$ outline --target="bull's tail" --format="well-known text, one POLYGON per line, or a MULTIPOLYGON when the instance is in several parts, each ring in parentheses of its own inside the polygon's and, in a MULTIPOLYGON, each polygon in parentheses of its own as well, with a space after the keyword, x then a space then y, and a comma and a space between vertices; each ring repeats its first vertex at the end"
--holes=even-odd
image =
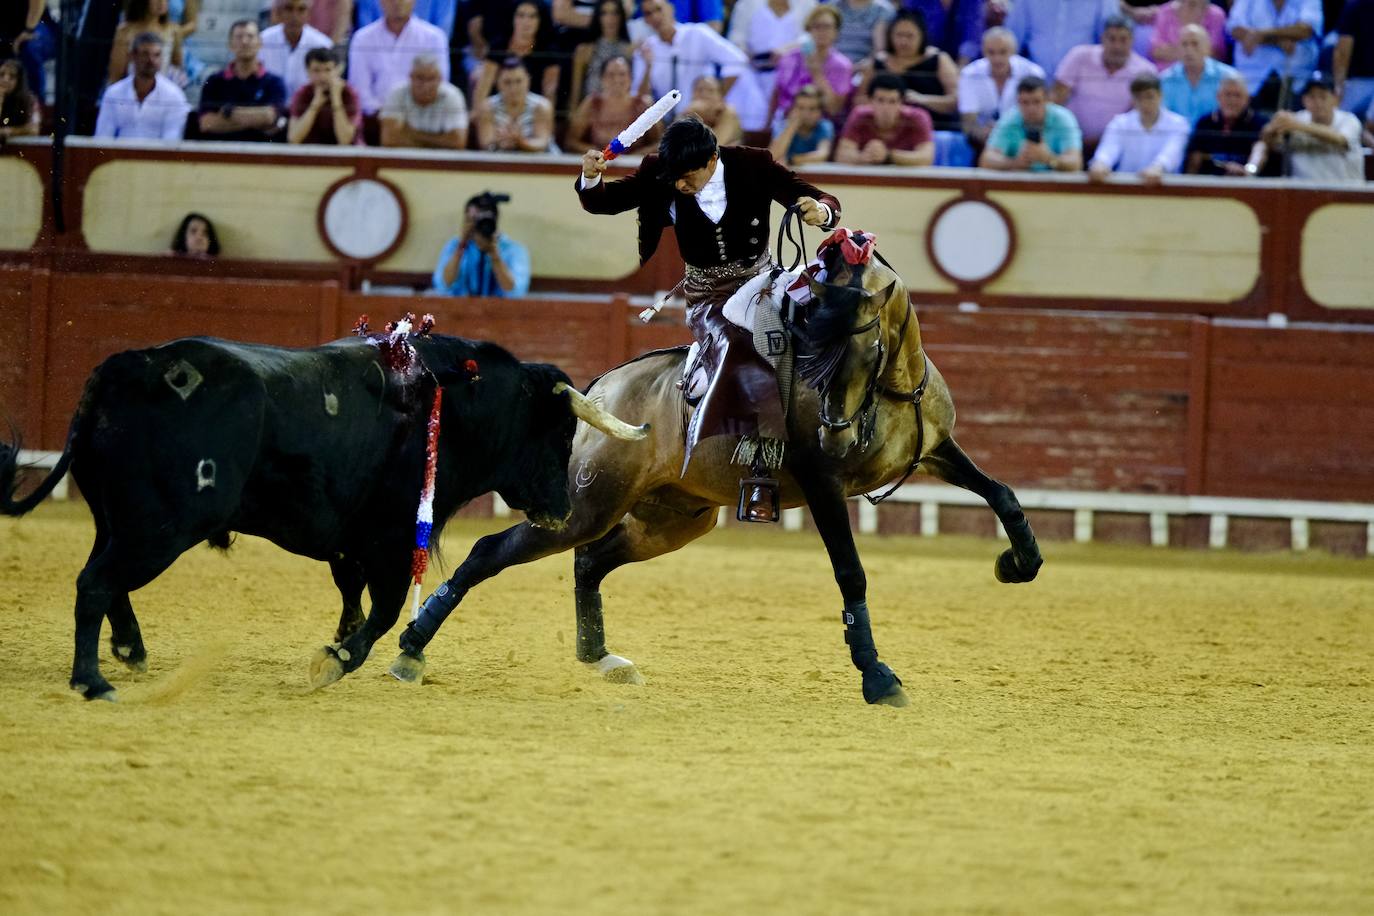
POLYGON ((74 447, 95 392, 99 369, 88 380, 80 404, 72 419, 63 452, 50 473, 34 490, 21 499, 15 500, 16 482, 22 443, 17 432, 11 424, 11 442, 0 441, 0 513, 9 516, 21 516, 31 511, 47 497, 68 472, 72 460, 74 447))

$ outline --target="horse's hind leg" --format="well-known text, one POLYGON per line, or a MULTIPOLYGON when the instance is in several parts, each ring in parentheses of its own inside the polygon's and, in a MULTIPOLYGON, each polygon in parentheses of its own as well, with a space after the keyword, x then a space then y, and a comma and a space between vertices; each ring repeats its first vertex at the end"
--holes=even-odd
POLYGON ((963 451, 952 438, 948 438, 927 455, 925 462, 934 476, 946 482, 974 492, 983 498, 997 515, 1011 542, 1011 547, 1000 555, 995 564, 995 577, 1003 583, 1029 582, 1035 578, 1043 562, 1034 534, 1012 489, 983 472, 963 451))
POLYGON ((599 539, 576 548, 574 561, 576 622, 577 627, 576 650, 578 661, 595 665, 608 680, 627 683, 642 683, 642 678, 631 661, 609 653, 606 648, 600 585, 605 576, 622 565, 647 560, 674 551, 709 532, 715 526, 718 516, 713 506, 694 512, 678 511, 647 503, 640 503, 618 524, 599 539))

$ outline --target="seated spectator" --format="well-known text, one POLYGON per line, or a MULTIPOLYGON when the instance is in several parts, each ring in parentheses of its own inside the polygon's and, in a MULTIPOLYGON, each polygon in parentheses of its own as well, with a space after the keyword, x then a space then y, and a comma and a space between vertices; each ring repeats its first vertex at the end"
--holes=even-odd
POLYGON ((613 58, 624 58, 628 63, 632 50, 627 28, 627 16, 620 0, 599 0, 595 8, 596 37, 577 46, 574 52, 569 103, 570 108, 577 110, 584 99, 600 91, 602 75, 606 63, 613 58))
MULTIPOLYGON (((523 245, 497 229, 497 203, 488 192, 468 200, 464 210, 464 222, 460 235, 449 240, 442 250, 432 278, 434 290, 444 295, 466 296, 519 297, 527 294, 530 282, 530 263, 528 251, 523 245)), ((517 68, 526 84, 529 77, 523 69, 517 68)))
MULTIPOLYGON (((16 57, 25 74, 25 82, 36 100, 45 99, 45 64, 55 57, 60 28, 50 15, 46 0, 29 0, 25 2, 11 0, 0 8, 0 59, 16 57)), ((124 46, 127 52, 127 37, 124 46)))
POLYGON ((862 66, 863 82, 854 99, 856 105, 867 102, 869 86, 875 74, 891 73, 900 79, 904 87, 904 103, 925 109, 937 130, 959 130, 960 123, 957 111, 958 69, 950 55, 927 41, 925 23, 920 13, 904 11, 891 20, 886 31, 887 50, 878 52, 862 66))
POLYGON ((162 74, 163 39, 155 33, 144 33, 133 38, 131 54, 133 74, 108 86, 101 99, 95 132, 95 137, 178 141, 182 139, 190 109, 184 93, 172 80, 162 74))
POLYGON ((362 140, 362 114, 357 94, 343 79, 331 48, 313 48, 305 57, 309 82, 295 93, 289 106, 288 143, 343 145, 360 144, 362 140))
MULTIPOLYGON (((838 13, 836 25, 838 34, 833 40, 836 50, 855 65, 873 56, 875 52, 886 50, 885 42, 886 28, 896 14, 896 8, 890 0, 827 0, 827 5, 838 13)), ((781 110, 786 110, 787 105, 780 105, 781 110)))
POLYGON ((1164 104, 1166 108, 1181 115, 1191 124, 1215 109, 1217 92, 1223 78, 1239 76, 1235 68, 1208 57, 1209 39, 1205 30, 1199 25, 1188 25, 1183 27, 1179 40, 1181 59, 1165 70, 1161 77, 1164 104))
POLYGON ((350 83, 358 93, 365 117, 375 115, 394 87, 407 82, 414 56, 427 53, 435 56, 439 63, 442 78, 449 79, 449 40, 440 28, 413 16, 414 0, 381 0, 384 17, 356 31, 350 43, 347 75, 350 83))
POLYGON ((821 96, 823 110, 828 117, 837 118, 845 109, 851 88, 853 69, 852 61, 837 49, 835 43, 841 27, 841 15, 835 6, 823 5, 815 8, 807 17, 805 24, 809 42, 783 56, 777 67, 773 98, 768 120, 773 125, 790 107, 794 95, 803 86, 814 84, 821 96))
POLYGON ((313 0, 284 0, 276 6, 281 16, 280 22, 265 29, 261 35, 261 59, 268 72, 282 78, 288 98, 294 98, 298 90, 310 81, 307 74, 307 54, 314 49, 332 49, 334 44, 332 38, 307 23, 313 0))
POLYGON ((1083 45, 1073 48, 1062 60, 1056 72, 1052 100, 1072 112, 1088 145, 1094 145, 1101 136, 1111 118, 1131 108, 1130 84, 1138 75, 1157 73, 1156 67, 1132 50, 1133 27, 1129 19, 1115 15, 1106 21, 1100 45, 1083 45))
POLYGON ((1336 29, 1338 36, 1333 55, 1332 71, 1342 110, 1362 115, 1374 104, 1374 0, 1351 0, 1342 13, 1336 29))
POLYGON ((928 40, 951 57, 960 68, 979 57, 985 18, 983 0, 904 0, 902 5, 905 9, 921 14, 926 25, 928 40))
POLYGON ((409 79, 392 90, 380 112, 382 146, 462 150, 466 148, 469 122, 468 109, 461 93, 454 85, 442 79, 439 62, 433 55, 423 54, 413 58, 409 79))
POLYGON ((1137 77, 1131 84, 1132 110, 1114 117, 1109 123, 1088 168, 1090 180, 1103 181, 1113 170, 1137 174, 1146 184, 1158 184, 1165 173, 1175 173, 1180 170, 1192 126, 1184 117, 1162 107, 1160 80, 1151 73, 1137 77))
POLYGON ((692 100, 685 110, 685 115, 694 116, 710 127, 721 145, 737 145, 743 140, 743 134, 740 119, 736 111, 723 97, 719 81, 708 75, 701 75, 692 84, 692 100))
POLYGON ((1275 110, 1292 86, 1302 85, 1315 68, 1318 50, 1318 37, 1322 34, 1323 18, 1321 0, 1284 0, 1280 7, 1274 0, 1233 0, 1228 17, 1228 28, 1235 43, 1234 65, 1244 78, 1256 107, 1268 111, 1275 110))
POLYGON ((137 36, 149 33, 157 35, 162 41, 163 51, 160 71, 180 87, 187 85, 185 75, 182 69, 183 59, 182 39, 175 25, 170 21, 168 0, 125 0, 123 18, 115 32, 109 60, 107 82, 112 84, 124 78, 131 70, 132 41, 137 36))
POLYGON ((257 23, 251 20, 241 20, 232 24, 229 31, 229 44, 233 57, 224 70, 209 77, 202 89, 199 108, 199 130, 203 138, 255 142, 273 141, 281 138, 287 100, 282 79, 266 71, 259 59, 261 44, 257 23))
POLYGON ((39 134, 41 116, 40 105, 32 93, 28 91, 26 70, 17 58, 0 61, 0 143, 15 136, 30 136, 39 134))
POLYGON ((1024 78, 1017 86, 1017 109, 1001 117, 990 134, 978 163, 979 167, 1009 171, 1079 171, 1083 168, 1082 149, 1082 135, 1075 118, 1068 109, 1049 101, 1045 80, 1032 76, 1024 78))
POLYGON ((1265 126, 1261 135, 1271 149, 1282 149, 1286 152, 1289 172, 1294 178, 1335 183, 1364 183, 1364 170, 1360 121, 1355 115, 1338 109, 1333 80, 1317 73, 1306 84, 1302 97, 1304 112, 1279 111, 1265 126))
MULTIPOLYGON (((620 132, 649 107, 650 102, 645 98, 631 94, 631 66, 627 57, 619 56, 605 60, 599 79, 599 90, 584 99, 571 119, 564 146, 570 149, 581 149, 589 147, 604 149, 620 132)), ((627 153, 642 154, 656 149, 664 126, 656 123, 627 153)))
POLYGON ((992 27, 985 32, 982 41, 983 57, 964 68, 960 75, 957 94, 962 129, 972 144, 982 147, 996 120, 1016 107, 1017 87, 1026 76, 1046 77, 1041 67, 1018 53, 1018 45, 1015 35, 1005 27, 992 27))
POLYGON ((1154 23, 1154 32, 1149 55, 1159 68, 1163 69, 1183 58, 1181 41, 1185 27, 1194 26, 1202 30, 1209 43, 1211 56, 1219 60, 1226 56, 1226 13, 1222 8, 1206 0, 1171 0, 1158 8, 1154 23))
POLYGON ((643 39, 634 57, 633 81, 635 94, 658 99, 675 88, 683 92, 683 100, 673 111, 673 117, 680 116, 691 102, 690 91, 697 77, 703 75, 718 76, 725 97, 733 104, 747 130, 756 119, 760 123, 765 119, 767 103, 761 99, 745 54, 706 24, 677 22, 673 5, 664 0, 642 0, 643 23, 651 30, 643 39))
POLYGON ((1056 73, 1060 63, 1072 48, 1095 43, 1103 33, 1107 18, 1120 14, 1119 2, 1114 0, 1014 0, 1005 24, 1016 36, 1027 57, 1037 63, 1049 74, 1056 73))
POLYGON ((790 166, 827 161, 832 151, 834 132, 833 124, 822 116, 820 94, 814 86, 804 86, 794 97, 792 106, 783 125, 775 134, 769 148, 776 160, 790 166))
POLYGON ((172 254, 192 258, 209 258, 217 256, 220 252, 220 246, 214 226, 206 216, 196 212, 191 212, 184 217, 174 235, 170 250, 172 254))
POLYGON ((783 55, 797 47, 805 35, 804 25, 806 18, 817 5, 816 0, 738 0, 731 11, 728 38, 747 54, 762 97, 768 99, 772 98, 777 66, 783 55))
POLYGON ((530 92, 529 73, 518 59, 512 59, 503 65, 497 79, 498 93, 477 111, 477 132, 479 145, 485 150, 512 152, 558 152, 552 138, 554 122, 552 106, 548 99, 530 92))
POLYGON ((1223 78, 1217 96, 1218 108, 1195 123, 1188 147, 1186 171, 1191 174, 1246 177, 1257 175, 1267 160, 1267 145, 1260 136, 1267 120, 1252 109, 1246 79, 1239 75, 1223 78))
MULTIPOLYGON (((413 15, 449 35, 453 30, 458 5, 457 0, 414 0, 413 15)), ((354 17, 357 29, 385 18, 385 4, 380 0, 354 0, 354 17)))
POLYGON ((553 99, 557 94, 559 78, 559 58, 553 47, 552 26, 545 8, 538 0, 518 0, 514 7, 510 32, 504 48, 498 45, 491 48, 478 76, 473 93, 473 107, 475 112, 479 112, 493 92, 500 69, 513 59, 527 71, 531 86, 537 86, 546 98, 553 99))
POLYGON ((935 146, 930 117, 923 109, 903 104, 903 86, 900 79, 891 73, 876 76, 870 88, 870 103, 856 107, 847 120, 841 135, 835 161, 850 164, 892 164, 910 166, 931 165, 934 160, 935 146))

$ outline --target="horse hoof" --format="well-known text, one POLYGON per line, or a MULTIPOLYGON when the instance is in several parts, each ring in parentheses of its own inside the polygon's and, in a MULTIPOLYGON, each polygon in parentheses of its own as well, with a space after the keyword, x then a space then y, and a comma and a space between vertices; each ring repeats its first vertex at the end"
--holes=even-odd
POLYGON ((885 664, 880 662, 874 666, 864 671, 862 675, 862 690, 865 701, 870 704, 881 704, 895 706, 907 706, 907 698, 902 689, 901 679, 885 664))
POLYGON ((426 666, 423 654, 417 656, 402 652, 393 662, 387 671, 400 682, 411 684, 417 684, 421 683, 426 666))
POLYGON ((1008 548, 996 559, 994 570, 997 581, 1008 584, 1014 584, 1030 582, 1036 578, 1039 569, 1043 563, 1043 559, 1037 556, 1035 563, 1027 572, 1016 559, 1013 549, 1008 548))
POLYGON ((874 701, 874 705, 885 705, 897 708, 905 707, 909 704, 909 700, 903 688, 899 685, 892 689, 890 693, 874 701))
POLYGON ((309 674, 311 689, 318 690, 341 679, 345 673, 342 662, 336 652, 330 647, 323 647, 313 655, 310 665, 309 674))
POLYGON ((633 662, 622 657, 608 654, 596 663, 596 669, 607 682, 640 686, 644 685, 645 681, 633 662))

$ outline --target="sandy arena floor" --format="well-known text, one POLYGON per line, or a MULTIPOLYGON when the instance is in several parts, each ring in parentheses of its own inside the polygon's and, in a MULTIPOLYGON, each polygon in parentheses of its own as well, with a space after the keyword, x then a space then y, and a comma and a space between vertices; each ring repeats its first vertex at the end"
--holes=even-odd
MULTIPOLYGON (((635 660, 649 681, 643 688, 606 684, 574 661, 569 557, 548 559, 480 587, 431 647, 428 683, 407 688, 384 674, 396 646, 390 635, 361 671, 321 693, 304 692, 308 659, 333 631, 338 606, 327 568, 244 537, 227 558, 200 547, 133 599, 150 653, 150 672, 133 676, 101 652, 120 704, 81 702, 67 691, 74 578, 91 542, 85 507, 48 503, 27 519, 0 521, 0 913, 156 912, 405 913, 840 913, 983 912, 1371 913, 1374 896, 1374 563, 1308 557, 1219 555, 1046 544, 1047 568, 1032 586, 997 585, 990 540, 864 540, 877 643, 913 699, 908 709, 866 707, 842 640, 838 598, 817 538, 770 531, 721 531, 680 553, 612 575, 604 592, 610 648, 635 660)), ((453 525, 445 549, 454 562, 486 524, 453 525)))

